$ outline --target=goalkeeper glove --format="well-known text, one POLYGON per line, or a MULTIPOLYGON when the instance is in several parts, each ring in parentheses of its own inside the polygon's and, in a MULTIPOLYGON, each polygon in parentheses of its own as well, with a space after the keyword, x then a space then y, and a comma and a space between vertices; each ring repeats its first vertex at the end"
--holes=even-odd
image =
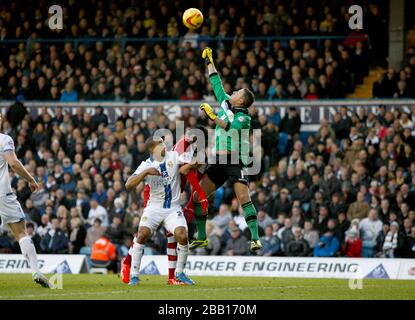
POLYGON ((213 122, 217 117, 217 116, 214 112, 212 107, 208 104, 207 103, 203 103, 200 105, 200 109, 203 111, 204 111, 208 118, 212 120, 213 122))
POLYGON ((203 50, 202 54, 202 58, 205 60, 205 64, 208 65, 212 63, 213 65, 212 49, 208 47, 207 47, 203 50))

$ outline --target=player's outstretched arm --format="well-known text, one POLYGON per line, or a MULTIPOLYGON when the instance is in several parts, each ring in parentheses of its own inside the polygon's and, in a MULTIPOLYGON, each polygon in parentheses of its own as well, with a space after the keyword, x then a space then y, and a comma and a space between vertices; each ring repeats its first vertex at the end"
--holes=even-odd
POLYGON ((26 169, 17 157, 14 151, 9 151, 4 153, 4 157, 6 161, 12 170, 29 183, 29 186, 32 192, 37 192, 39 188, 38 184, 28 171, 26 169))
POLYGON ((210 82, 212 86, 215 96, 221 106, 222 102, 229 99, 229 95, 227 94, 226 93, 223 87, 222 82, 218 74, 214 64, 213 57, 212 49, 208 47, 207 47, 203 50, 202 55, 202 57, 204 60, 208 70, 210 82))
POLYGON ((162 174, 155 168, 152 167, 145 170, 139 174, 137 175, 133 175, 129 177, 125 185, 125 186, 127 190, 131 190, 135 188, 144 180, 147 175, 154 175, 159 176, 162 174))

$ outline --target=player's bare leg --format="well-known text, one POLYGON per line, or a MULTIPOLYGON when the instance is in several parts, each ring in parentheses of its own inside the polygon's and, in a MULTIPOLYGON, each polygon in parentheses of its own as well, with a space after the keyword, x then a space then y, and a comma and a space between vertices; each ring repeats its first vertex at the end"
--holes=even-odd
POLYGON ((12 223, 8 225, 13 234, 19 243, 23 256, 27 259, 32 270, 33 280, 35 282, 46 288, 51 288, 51 285, 47 278, 40 272, 38 263, 36 250, 32 240, 27 234, 24 220, 16 223, 12 223))
MULTIPOLYGON (((194 204, 195 212, 195 216, 197 228, 197 239, 193 241, 190 245, 189 249, 194 249, 200 247, 205 247, 208 245, 208 241, 206 237, 206 229, 207 211, 205 215, 203 212, 202 207, 199 201, 199 196, 196 191, 193 195, 194 204)), ((200 184, 207 197, 214 193, 216 189, 216 186, 210 179, 206 174, 201 178, 200 184)))
POLYGON ((130 280, 129 285, 137 285, 139 282, 139 274, 141 263, 142 257, 144 253, 145 244, 151 235, 151 230, 147 227, 143 226, 139 228, 136 238, 133 244, 131 257, 131 261, 130 280))
POLYGON ((243 210, 245 220, 247 224, 251 234, 251 244, 250 251, 254 252, 262 248, 262 245, 259 239, 258 229, 257 214, 256 209, 251 200, 249 193, 249 189, 247 185, 239 182, 234 182, 234 191, 243 210))
POLYGON ((177 241, 177 255, 176 276, 176 280, 188 285, 195 285, 194 281, 189 278, 184 272, 185 267, 189 253, 188 237, 188 233, 186 227, 177 227, 174 231, 174 235, 177 241))

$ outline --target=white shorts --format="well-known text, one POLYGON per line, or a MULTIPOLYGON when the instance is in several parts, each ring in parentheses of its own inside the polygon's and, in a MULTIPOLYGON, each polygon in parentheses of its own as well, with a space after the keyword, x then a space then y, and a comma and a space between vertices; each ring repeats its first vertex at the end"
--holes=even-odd
POLYGON ((181 208, 158 208, 146 207, 140 220, 139 227, 148 227, 153 233, 162 224, 170 233, 174 234, 174 230, 178 227, 185 227, 187 231, 187 223, 181 208))
POLYGON ((0 196, 0 214, 2 225, 5 225, 19 222, 25 219, 25 216, 22 209, 20 204, 17 199, 17 196, 13 193, 8 193, 10 194, 0 196))

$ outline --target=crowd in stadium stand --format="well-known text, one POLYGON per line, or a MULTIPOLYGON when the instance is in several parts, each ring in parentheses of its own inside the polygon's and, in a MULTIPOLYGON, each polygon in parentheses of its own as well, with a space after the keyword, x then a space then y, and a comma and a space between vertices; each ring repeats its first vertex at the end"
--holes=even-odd
MULTIPOLYGON (((297 109, 291 107, 282 118, 277 108, 271 108, 268 113, 258 116, 252 108, 253 128, 262 128, 262 172, 251 179, 250 186, 252 200, 258 211, 261 240, 264 246, 259 255, 377 257, 415 257, 415 138, 413 134, 415 122, 415 107, 408 113, 381 107, 376 114, 361 109, 355 113, 343 106, 335 115, 332 123, 322 119, 319 131, 303 140, 299 137, 301 122, 297 109)), ((16 119, 16 109, 23 118, 21 122, 4 122, 3 131, 13 137, 17 155, 29 171, 42 181, 40 193, 31 194, 27 184, 12 173, 12 185, 27 217, 29 231, 40 253, 78 253, 85 246, 90 247, 106 232, 111 242, 117 246, 119 258, 125 253, 140 220, 143 208, 142 191, 126 193, 124 186, 126 179, 140 162, 148 157, 143 143, 159 126, 174 129, 174 122, 160 122, 164 112, 160 108, 149 120, 135 123, 125 110, 113 127, 109 125, 107 117, 98 106, 93 115, 78 109, 75 115, 70 115, 58 107, 52 116, 45 110, 35 119, 22 113, 23 105, 15 104, 7 115, 16 119)), ((250 235, 241 210, 230 186, 225 184, 211 200, 207 228, 209 247, 197 250, 196 254, 248 255, 248 242, 250 235)), ((152 238, 149 249, 153 254, 165 254, 166 244, 164 233, 161 228, 152 238)), ((19 248, 4 228, 0 237, 1 252, 15 252, 19 248)), ((204 118, 195 116, 186 109, 183 118, 188 127, 213 125, 204 118)), ((183 193, 183 204, 187 202, 188 193, 183 193)), ((191 236, 196 229, 190 224, 191 236)))
POLYGON ((385 46, 380 45, 386 32, 384 19, 376 5, 369 6, 365 22, 367 33, 350 30, 348 26, 348 1, 339 1, 335 6, 330 0, 325 3, 298 0, 296 5, 289 1, 246 1, 251 10, 238 10, 239 2, 229 1, 225 7, 218 1, 201 3, 200 7, 205 14, 205 24, 196 32, 187 31, 179 20, 184 8, 180 1, 145 1, 138 6, 136 1, 94 1, 70 2, 65 9, 64 29, 52 32, 48 27, 46 6, 39 9, 39 1, 29 1, 26 11, 15 3, 0 4, 0 39, 5 40, 17 39, 22 41, 0 44, 0 98, 11 100, 59 100, 63 101, 96 100, 133 100, 198 99, 209 93, 209 89, 199 57, 204 46, 209 45, 215 49, 215 55, 227 88, 251 87, 259 99, 297 99, 340 98, 351 92, 367 73, 369 64, 374 63, 381 57, 385 46), (268 37, 273 36, 320 36, 320 39, 248 40, 252 36, 268 37), (208 37, 230 37, 229 41, 208 40, 208 37), (102 41, 87 42, 82 38, 102 38, 102 41), (127 41, 125 37, 145 39, 139 42, 127 41), (38 42, 36 38, 47 38, 50 43, 38 42), (156 41, 161 37, 170 37, 170 41, 156 41), (342 39, 324 39, 333 35, 342 39), (34 16, 28 13, 31 9, 35 12, 34 16), (370 45, 366 39, 370 35, 370 45), (67 40, 57 42, 52 39, 67 40))
MULTIPOLYGON (((348 30, 346 6, 318 5, 312 1, 298 1, 296 6, 287 6, 288 1, 248 1, 252 10, 242 11, 231 1, 221 9, 218 1, 201 2, 206 22, 198 33, 187 32, 180 23, 181 1, 159 1, 153 9, 153 2, 115 1, 108 8, 105 1, 71 1, 65 12, 65 29, 51 33, 47 27, 45 10, 33 10, 34 1, 28 1, 26 8, 35 12, 34 18, 14 3, 0 3, 0 39, 21 39, 14 44, 0 43, 0 99, 21 101, 32 100, 76 101, 99 100, 193 100, 213 98, 200 59, 201 49, 208 44, 215 49, 216 64, 228 91, 247 86, 254 90, 257 100, 342 98, 367 74, 369 63, 383 64, 385 23, 377 6, 370 5, 367 18, 370 49, 365 34, 348 30), (321 35, 320 46, 316 40, 246 41, 247 36, 276 36, 321 35), (33 38, 52 38, 68 40, 47 44, 34 41, 33 38), (95 43, 69 39, 99 37, 105 40, 95 43), (233 37, 231 41, 208 41, 208 36, 233 37), (124 37, 145 37, 147 42, 125 41, 124 37), (330 35, 343 35, 342 41, 323 40, 330 35), (173 38, 167 43, 156 39, 165 36, 173 38), (173 37, 186 35, 177 42, 173 37)), ((342 107, 334 116, 332 124, 322 119, 317 134, 300 139, 301 121, 296 108, 289 109, 283 117, 275 107, 259 117, 252 108, 253 127, 262 129, 262 172, 250 182, 251 195, 258 212, 261 240, 264 246, 258 255, 277 256, 415 257, 415 107, 408 113, 380 108, 376 114, 363 109, 355 112, 342 107)), ((42 180, 40 193, 31 194, 27 184, 12 173, 12 184, 28 220, 28 231, 40 253, 78 253, 94 244, 104 234, 116 245, 119 259, 125 254, 139 223, 143 208, 142 192, 125 192, 124 183, 131 173, 147 156, 143 142, 158 128, 176 128, 160 109, 149 119, 135 123, 126 109, 115 124, 109 124, 103 109, 98 107, 91 114, 80 108, 72 115, 59 108, 44 110, 35 118, 30 118, 22 104, 16 103, 8 112, 8 121, 3 123, 3 132, 13 137, 18 157, 33 175, 42 180)), ((197 250, 195 254, 248 255, 249 232, 237 201, 229 184, 219 189, 210 204, 207 228, 209 247, 197 250)), ((413 94, 415 58, 410 48, 399 75, 390 69, 378 82, 375 97, 406 97, 413 94)), ((190 109, 183 108, 183 117, 186 127, 213 126, 205 117, 191 114, 190 109)), ((0 229, 0 252, 18 252, 18 247, 6 229, 0 229)), ((149 249, 154 255, 166 253, 166 239, 161 229, 152 238, 149 249)), ((183 205, 189 195, 183 193, 183 205)))
POLYGON ((374 98, 415 98, 415 47, 408 47, 405 58, 400 69, 396 70, 390 68, 385 72, 379 74, 373 85, 372 94, 374 98))

